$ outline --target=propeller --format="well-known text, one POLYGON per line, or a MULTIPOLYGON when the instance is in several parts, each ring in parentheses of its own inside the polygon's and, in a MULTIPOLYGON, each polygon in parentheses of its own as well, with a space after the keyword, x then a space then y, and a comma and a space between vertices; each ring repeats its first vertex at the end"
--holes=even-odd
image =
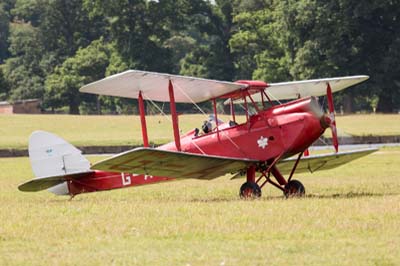
POLYGON ((337 131, 335 117, 335 113, 333 101, 333 97, 330 85, 328 82, 327 87, 327 95, 328 103, 329 115, 327 121, 332 132, 332 142, 336 152, 337 154, 339 146, 338 141, 337 131))

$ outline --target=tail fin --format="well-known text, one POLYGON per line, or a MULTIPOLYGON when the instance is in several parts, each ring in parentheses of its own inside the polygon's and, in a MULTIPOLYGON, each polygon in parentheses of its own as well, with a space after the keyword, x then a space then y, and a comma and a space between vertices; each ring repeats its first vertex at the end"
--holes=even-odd
POLYGON ((90 163, 81 153, 81 151, 63 139, 51 133, 43 131, 36 131, 31 134, 29 141, 29 155, 31 166, 36 178, 29 181, 19 186, 20 191, 37 191, 49 188, 49 191, 58 195, 64 195, 69 194, 68 186, 66 182, 66 176, 77 176, 92 172, 90 169, 90 163))

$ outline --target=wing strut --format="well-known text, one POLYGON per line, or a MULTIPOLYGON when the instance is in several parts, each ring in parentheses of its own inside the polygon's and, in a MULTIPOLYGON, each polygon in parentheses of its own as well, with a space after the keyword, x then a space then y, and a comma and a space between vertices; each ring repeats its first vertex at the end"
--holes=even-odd
POLYGON ((142 93, 143 92, 139 91, 138 100, 139 106, 139 110, 141 121, 142 135, 143 139, 143 143, 144 147, 149 147, 148 139, 146 122, 145 113, 144 103, 142 93))
POLYGON ((220 140, 219 129, 219 124, 217 114, 217 110, 216 101, 214 97, 213 100, 213 107, 215 119, 216 125, 217 134, 218 140, 220 140))
POLYGON ((230 104, 230 109, 233 121, 236 122, 235 112, 234 107, 233 99, 231 97, 230 104))
POLYGON ((169 91, 170 107, 172 119, 174 135, 175 144, 178 151, 181 151, 180 137, 179 132, 178 119, 176 111, 176 107, 174 93, 174 89, 171 80, 169 80, 169 85, 168 89, 169 91))
POLYGON ((338 146, 339 148, 338 139, 336 125, 335 117, 335 113, 333 101, 333 97, 331 87, 329 81, 327 84, 327 90, 328 106, 329 110, 330 126, 332 133, 332 139, 333 145, 337 154, 338 151, 338 146))

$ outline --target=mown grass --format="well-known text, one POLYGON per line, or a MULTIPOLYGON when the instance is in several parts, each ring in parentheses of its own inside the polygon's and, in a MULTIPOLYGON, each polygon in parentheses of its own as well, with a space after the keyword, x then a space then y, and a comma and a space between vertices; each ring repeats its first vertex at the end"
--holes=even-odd
MULTIPOLYGON (((105 145, 141 145, 142 143, 140 120, 138 116, 81 116, 59 115, 0 115, 0 148, 27 148, 29 135, 35 130, 40 129, 52 132, 62 137, 76 145, 83 145, 87 146, 92 145, 98 146, 105 145)), ((338 131, 340 135, 400 135, 400 115, 354 115, 350 116, 337 116, 338 131)), ((150 141, 156 144, 165 143, 173 139, 172 127, 169 117, 157 116, 147 116, 148 128, 148 132, 150 141)), ((183 115, 179 117, 181 131, 186 132, 196 127, 200 128, 203 120, 207 118, 203 115, 183 115)), ((225 121, 229 120, 229 116, 220 116, 225 121)), ((239 117, 242 121, 245 117, 239 117)), ((327 132, 327 136, 330 136, 330 132, 327 132)))
MULTIPOLYGON (((17 191, 17 185, 33 176, 27 158, 16 158, 0 159, 0 265, 400 265, 400 166, 400 148, 386 148, 374 154, 333 170, 295 176, 305 184, 308 196, 301 199, 284 199, 279 191, 271 187, 264 190, 262 200, 245 201, 238 199, 238 189, 243 180, 230 181, 227 176, 211 181, 186 180, 77 196, 71 202, 65 197, 57 197, 47 192, 25 193, 17 191)), ((92 162, 100 158, 91 157, 92 162)))

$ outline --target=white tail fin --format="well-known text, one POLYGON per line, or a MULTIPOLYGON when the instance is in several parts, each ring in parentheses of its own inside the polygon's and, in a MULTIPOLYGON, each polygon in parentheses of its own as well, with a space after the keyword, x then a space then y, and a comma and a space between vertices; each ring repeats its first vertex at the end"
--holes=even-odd
POLYGON ((82 155, 81 151, 63 139, 51 133, 43 131, 36 131, 31 134, 29 141, 29 155, 31 166, 36 178, 25 183, 20 186, 20 190, 27 191, 36 191, 48 188, 50 192, 59 195, 64 195, 69 194, 68 186, 64 178, 66 176, 83 173, 91 172, 90 167, 90 162, 82 155))
POLYGON ((48 132, 42 131, 34 131, 30 137, 29 142, 29 156, 31 163, 32 169, 36 177, 53 176, 69 174, 90 170, 90 163, 81 153, 81 151, 61 138, 48 132))

